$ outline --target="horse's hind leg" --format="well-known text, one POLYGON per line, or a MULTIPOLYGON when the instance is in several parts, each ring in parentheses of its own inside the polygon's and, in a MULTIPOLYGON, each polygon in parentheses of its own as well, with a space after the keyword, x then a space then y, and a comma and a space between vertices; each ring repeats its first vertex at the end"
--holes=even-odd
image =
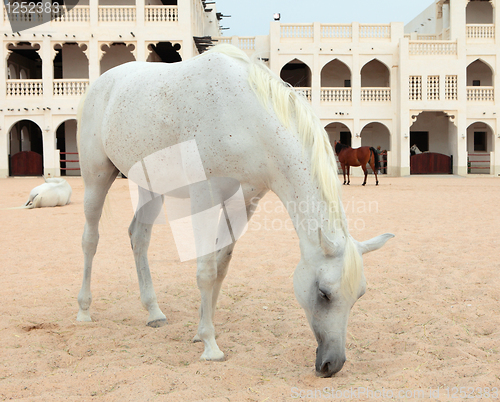
MULTIPOLYGON (((374 160, 373 159, 370 165, 373 171, 375 176, 376 184, 377 186, 379 183, 377 173, 376 164, 374 160)), ((379 156, 375 154, 374 155, 373 157, 376 158, 379 156)))
POLYGON ((77 317, 77 321, 91 321, 89 310, 92 298, 90 289, 92 264, 99 240, 98 226, 107 192, 118 174, 118 170, 108 161, 102 164, 98 174, 94 172, 92 174, 82 171, 82 175, 85 183, 84 210, 86 221, 82 238, 82 246, 84 257, 84 271, 82 287, 78 295, 79 311, 77 317))
POLYGON ((368 171, 366 167, 366 165, 361 165, 364 173, 364 183, 363 181, 362 186, 365 186, 366 184, 368 171))
POLYGON ((348 177, 347 185, 350 185, 350 165, 346 165, 347 173, 347 179, 348 177))
POLYGON ((147 255, 151 237, 152 227, 156 218, 161 211, 163 203, 163 197, 145 190, 139 187, 139 201, 141 206, 135 214, 133 219, 129 227, 129 234, 134 255, 140 290, 141 301, 143 305, 149 313, 147 325, 151 327, 159 327, 167 323, 166 318, 158 306, 156 294, 153 287, 147 255), (144 203, 144 197, 152 201, 144 203))

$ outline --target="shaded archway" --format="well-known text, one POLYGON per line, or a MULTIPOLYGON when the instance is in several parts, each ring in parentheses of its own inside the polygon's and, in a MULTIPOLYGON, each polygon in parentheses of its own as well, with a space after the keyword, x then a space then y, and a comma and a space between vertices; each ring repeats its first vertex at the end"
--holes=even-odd
POLYGON ((298 59, 294 59, 288 63, 281 69, 280 74, 281 79, 289 84, 294 87, 311 87, 311 79, 312 75, 311 70, 307 65, 298 59))
POLYGON ((490 152, 493 152, 494 135, 494 131, 491 126, 483 122, 476 122, 468 126, 467 131, 467 154, 468 158, 467 162, 468 168, 467 172, 471 174, 490 174, 492 165, 492 160, 490 152))
POLYGON ((490 1, 484 0, 470 0, 466 8, 466 24, 494 24, 493 13, 493 7, 490 1))
MULTIPOLYGON (((388 151, 390 152, 391 137, 389 129, 384 124, 377 122, 372 122, 364 126, 360 133, 362 146, 367 146, 375 148, 377 151, 380 164, 380 169, 378 173, 387 174, 387 169, 388 151)), ((370 173, 371 169, 369 169, 370 173)))
POLYGON ((493 72, 491 68, 486 63, 479 59, 478 59, 471 63, 467 67, 467 86, 493 86, 493 72))
POLYGON ((352 142, 352 135, 350 130, 344 123, 338 122, 332 122, 325 127, 325 131, 327 132, 332 148, 335 141, 339 142, 346 145, 351 146, 352 142))
POLYGON ((361 70, 361 87, 390 87, 390 74, 389 70, 385 64, 376 59, 374 59, 364 65, 361 70))
POLYGON ((40 44, 35 44, 33 45, 29 42, 20 42, 15 45, 10 43, 8 46, 9 56, 7 60, 8 70, 8 77, 11 79, 42 79, 42 61, 38 51, 40 51, 40 44))
POLYGON ((116 66, 121 65, 128 62, 135 61, 135 58, 132 52, 135 50, 135 46, 132 44, 127 44, 119 42, 107 45, 109 44, 104 44, 100 47, 103 54, 100 64, 100 73, 102 74, 107 71, 116 66))
POLYGON ((77 143, 77 121, 74 119, 63 121, 56 130, 56 147, 60 153, 60 160, 68 162, 60 162, 61 176, 76 176, 80 175, 80 171, 77 143))
POLYGON ((333 87, 331 88, 351 87, 351 71, 347 65, 339 60, 337 59, 331 61, 324 66, 321 71, 321 87, 333 87))
POLYGON ((181 55, 178 53, 181 48, 181 45, 177 43, 173 44, 170 42, 159 42, 157 43, 148 45, 148 50, 150 50, 150 53, 146 61, 151 62, 160 62, 171 63, 183 61, 181 55))
POLYGON ((54 48, 56 52, 53 63, 54 67, 54 79, 89 79, 89 63, 86 54, 84 53, 87 48, 86 44, 81 46, 76 43, 68 42, 61 45, 55 45, 54 48))
POLYGON ((453 154, 457 148, 457 128, 452 120, 455 116, 450 116, 444 112, 440 111, 425 111, 416 116, 412 116, 415 120, 409 129, 410 133, 409 147, 415 145, 418 149, 415 155, 409 148, 407 154, 413 154, 410 158, 410 174, 443 174, 452 173, 453 169, 453 154), (419 153, 425 153, 425 156, 419 153))
POLYGON ((9 131, 9 176, 34 176, 43 175, 43 146, 42 131, 37 124, 29 120, 21 120, 13 125, 9 131))

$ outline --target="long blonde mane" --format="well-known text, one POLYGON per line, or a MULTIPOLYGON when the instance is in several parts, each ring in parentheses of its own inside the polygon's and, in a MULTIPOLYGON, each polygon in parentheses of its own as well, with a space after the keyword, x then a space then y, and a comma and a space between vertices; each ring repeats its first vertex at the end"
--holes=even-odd
POLYGON ((362 262, 353 240, 349 234, 341 203, 340 185, 336 160, 327 133, 307 100, 289 85, 285 83, 261 62, 251 59, 242 51, 238 48, 230 45, 221 44, 214 47, 209 52, 221 53, 249 63, 249 82, 253 90, 262 104, 267 108, 271 102, 273 109, 281 123, 287 128, 297 132, 305 149, 311 149, 312 174, 319 186, 323 199, 329 207, 328 216, 330 228, 341 228, 346 238, 346 244, 344 254, 344 267, 342 275, 342 287, 351 293, 355 292, 361 278, 362 268, 362 262))

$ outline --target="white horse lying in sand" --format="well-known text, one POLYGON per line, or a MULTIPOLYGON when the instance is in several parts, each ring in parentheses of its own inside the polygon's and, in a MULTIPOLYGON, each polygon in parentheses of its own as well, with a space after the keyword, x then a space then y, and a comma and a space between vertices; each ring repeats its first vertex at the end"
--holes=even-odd
MULTIPOLYGON (((83 235, 84 271, 82 287, 78 296, 79 308, 77 321, 91 321, 89 309, 91 302, 90 286, 92 263, 99 239, 98 226, 107 192, 120 170, 129 177, 147 167, 153 154, 158 166, 142 173, 143 186, 142 197, 150 198, 134 216, 129 231, 138 274, 142 302, 149 313, 148 325, 156 327, 166 323, 166 317, 159 308, 151 279, 147 256, 154 218, 160 213, 164 194, 173 188, 169 182, 189 175, 192 161, 199 157, 201 172, 208 180, 202 187, 187 186, 186 190, 194 200, 194 211, 202 203, 212 206, 222 205, 233 193, 234 181, 241 186, 244 202, 245 221, 251 217, 259 200, 270 190, 276 193, 287 208, 300 240, 301 258, 294 275, 294 290, 318 342, 316 365, 317 375, 327 377, 341 370, 346 359, 345 348, 348 317, 353 304, 365 293, 366 285, 361 254, 380 248, 393 235, 386 234, 364 242, 357 242, 350 236, 340 196, 340 187, 334 154, 326 132, 307 101, 273 74, 262 63, 252 62, 240 49, 227 45, 221 45, 198 57, 175 64, 131 62, 109 70, 93 83, 79 109, 79 147, 81 171, 85 185, 84 208, 86 222, 83 235), (180 151, 175 163, 161 153, 181 144, 197 145, 180 151), (141 217, 147 209, 148 220, 141 217), (306 203, 309 208, 295 208, 306 203)), ((213 319, 217 299, 235 246, 233 242, 216 251, 199 254, 197 260, 197 281, 201 294, 200 322, 195 340, 203 341, 205 349, 200 359, 219 361, 225 356, 216 343, 213 319)), ((197 221, 199 213, 193 214, 193 224, 203 235, 195 238, 196 250, 214 250, 222 229, 231 220, 229 208, 225 208, 213 225, 202 225, 197 221)), ((179 275, 179 267, 172 267, 172 275, 179 275)), ((187 177, 190 184, 197 180, 187 177)))
POLYGON ((36 187, 31 190, 28 200, 24 206, 18 208, 30 209, 35 208, 48 207, 63 206, 69 204, 72 192, 72 188, 66 180, 61 178, 45 178, 45 183, 36 187))

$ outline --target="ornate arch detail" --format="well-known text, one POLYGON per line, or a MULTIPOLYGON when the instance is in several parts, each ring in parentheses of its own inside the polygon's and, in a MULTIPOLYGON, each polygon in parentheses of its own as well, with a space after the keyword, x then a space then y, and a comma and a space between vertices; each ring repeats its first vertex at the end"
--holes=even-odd
POLYGON ((89 58, 89 51, 90 45, 89 47, 89 42, 77 42, 78 47, 80 48, 87 58, 88 60, 89 58), (81 47, 86 46, 86 48, 85 50, 81 47))
POLYGON ((137 60, 137 43, 134 41, 126 41, 128 42, 123 42, 125 45, 127 50, 133 55, 135 60, 137 60))
POLYGON ((113 41, 109 41, 107 42, 99 42, 98 51, 99 58, 98 56, 99 63, 101 61, 102 61, 103 56, 106 54, 106 50, 103 49, 104 45, 108 47, 108 50, 114 42, 113 41))
POLYGON ((64 47, 64 42, 52 42, 51 45, 51 60, 53 61, 55 58, 57 54, 57 50, 62 50, 63 45, 64 47), (56 46, 60 46, 60 49, 56 49, 56 46))

